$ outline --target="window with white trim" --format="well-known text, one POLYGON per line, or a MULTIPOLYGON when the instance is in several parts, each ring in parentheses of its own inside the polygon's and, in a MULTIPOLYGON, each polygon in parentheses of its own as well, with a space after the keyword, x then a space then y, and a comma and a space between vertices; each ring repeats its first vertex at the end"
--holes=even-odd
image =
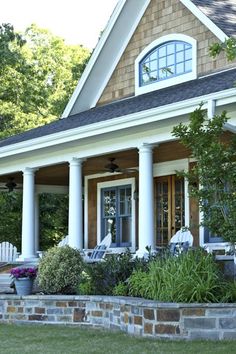
POLYGON ((144 93, 173 85, 196 78, 196 41, 192 38, 188 36, 180 34, 171 35, 165 36, 153 42, 146 48, 142 51, 136 60, 135 65, 135 71, 136 79, 135 77, 136 94, 144 93))

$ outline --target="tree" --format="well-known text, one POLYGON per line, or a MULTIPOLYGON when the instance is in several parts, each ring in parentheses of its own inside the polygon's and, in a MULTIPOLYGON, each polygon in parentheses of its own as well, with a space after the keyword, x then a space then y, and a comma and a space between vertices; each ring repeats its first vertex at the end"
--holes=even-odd
POLYGON ((236 136, 228 134, 226 140, 224 137, 224 125, 228 119, 225 112, 220 115, 216 115, 211 119, 207 119, 205 111, 201 107, 190 114, 190 121, 188 126, 181 123, 173 129, 173 135, 179 139, 192 153, 192 156, 197 162, 194 168, 186 173, 181 173, 189 182, 189 193, 191 197, 197 198, 203 216, 202 225, 208 228, 214 234, 223 237, 225 241, 236 242, 236 235, 235 231, 236 217, 236 136))
POLYGON ((210 55, 214 58, 220 54, 221 52, 225 52, 227 57, 228 61, 233 61, 236 57, 236 39, 232 37, 231 37, 228 39, 224 41, 226 42, 222 43, 214 43, 214 44, 210 46, 210 55))
POLYGON ((32 25, 21 35, 14 32, 14 28, 10 25, 2 25, 0 28, 0 50, 1 58, 0 79, 0 115, 1 119, 0 124, 0 138, 15 134, 50 122, 59 118, 82 73, 89 58, 90 54, 89 50, 81 46, 71 46, 65 44, 63 39, 55 36, 47 30, 38 28, 36 25, 32 25))
MULTIPOLYGON (((90 56, 89 50, 79 45, 69 46, 65 44, 63 39, 55 36, 47 30, 39 28, 35 25, 31 25, 23 34, 17 34, 11 24, 3 24, 0 28, 0 139, 42 125, 59 118, 83 71, 90 56)), ((67 196, 55 195, 40 195, 40 249, 46 249, 58 242, 61 237, 67 234, 67 212, 68 200, 67 196)), ((22 197, 21 193, 5 193, 0 193, 0 241, 11 241, 20 251, 21 235, 21 211, 22 197)))

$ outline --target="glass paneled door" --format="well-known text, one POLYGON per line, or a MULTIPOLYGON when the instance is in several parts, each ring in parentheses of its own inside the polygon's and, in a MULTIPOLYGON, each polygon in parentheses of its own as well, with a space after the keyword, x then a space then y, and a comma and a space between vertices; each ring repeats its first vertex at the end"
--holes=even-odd
POLYGON ((131 246, 131 232, 132 210, 131 189, 131 185, 120 186, 105 188, 101 190, 101 199, 102 203, 101 208, 101 213, 102 217, 101 224, 101 230, 103 238, 107 234, 111 224, 112 242, 112 247, 127 247, 131 246), (112 220, 112 226, 110 221, 112 220))
POLYGON ((171 237, 183 226, 185 226, 184 191, 184 178, 179 178, 175 175, 160 177, 156 179, 155 188, 156 223, 156 242, 158 246, 167 245, 171 237))

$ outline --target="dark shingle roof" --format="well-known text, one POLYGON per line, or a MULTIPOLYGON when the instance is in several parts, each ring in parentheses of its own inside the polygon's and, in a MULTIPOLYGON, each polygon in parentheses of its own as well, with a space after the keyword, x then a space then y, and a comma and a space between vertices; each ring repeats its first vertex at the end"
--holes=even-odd
POLYGON ((0 147, 1 147, 29 140, 83 126, 103 121, 154 108, 159 107, 197 97, 229 89, 234 87, 236 80, 236 69, 230 70, 187 82, 174 86, 168 88, 155 91, 145 94, 118 101, 102 106, 96 107, 91 109, 68 117, 34 129, 25 132, 8 138, 4 140, 0 141, 0 147))
POLYGON ((191 0, 194 4, 220 28, 226 35, 231 36, 236 36, 236 0, 191 0))

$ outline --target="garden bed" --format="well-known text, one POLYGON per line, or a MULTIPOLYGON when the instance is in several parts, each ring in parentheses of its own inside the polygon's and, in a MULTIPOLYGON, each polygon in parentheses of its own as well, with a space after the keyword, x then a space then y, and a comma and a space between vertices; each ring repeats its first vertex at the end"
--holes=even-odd
POLYGON ((17 295, 0 295, 0 322, 5 323, 29 323, 66 324, 82 326, 100 327, 106 329, 116 329, 134 335, 158 338, 179 339, 209 339, 213 340, 230 339, 236 339, 236 304, 192 304, 164 303, 129 297, 96 296, 36 295, 21 297, 17 295))

